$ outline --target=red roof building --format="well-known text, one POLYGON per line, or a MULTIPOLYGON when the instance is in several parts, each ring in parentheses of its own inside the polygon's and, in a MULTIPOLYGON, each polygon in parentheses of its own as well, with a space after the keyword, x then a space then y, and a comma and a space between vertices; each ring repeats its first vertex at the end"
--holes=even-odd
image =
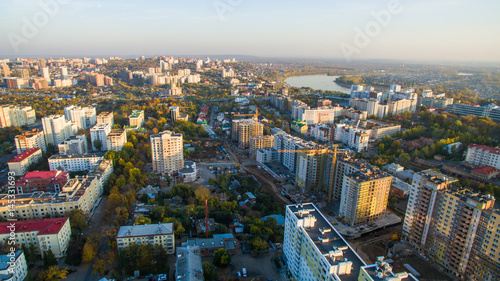
POLYGON ((42 152, 41 148, 33 148, 25 151, 15 156, 7 162, 10 171, 15 173, 15 176, 19 176, 24 175, 27 171, 30 165, 38 163, 42 156, 42 152))
POLYGON ((500 172, 500 170, 490 166, 483 166, 472 169, 471 173, 473 177, 479 180, 486 181, 487 181, 498 176, 500 172))
POLYGON ((8 222, 0 223, 0 241, 5 241, 11 237, 11 233, 15 233, 16 244, 20 246, 34 244, 37 249, 39 254, 51 250, 57 258, 63 257, 66 253, 69 243, 71 232, 69 218, 65 217, 66 218, 55 218, 39 220, 19 221, 15 222, 15 227, 11 229, 12 222, 8 222))
POLYGON ((68 173, 56 170, 51 171, 35 171, 26 173, 26 175, 20 179, 16 181, 15 185, 17 194, 29 193, 37 191, 50 192, 60 192, 63 186, 68 182, 69 178, 68 173))
POLYGON ((18 154, 9 160, 8 163, 21 162, 26 159, 35 154, 39 151, 41 151, 41 148, 33 148, 25 151, 20 154, 18 154))

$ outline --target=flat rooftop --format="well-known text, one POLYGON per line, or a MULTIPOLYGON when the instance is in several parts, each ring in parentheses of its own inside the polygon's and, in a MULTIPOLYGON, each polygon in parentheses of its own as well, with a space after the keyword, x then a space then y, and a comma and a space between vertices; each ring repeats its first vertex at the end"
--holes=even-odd
POLYGON ((341 250, 343 254, 341 258, 330 257, 326 260, 333 266, 345 261, 346 260, 352 262, 352 270, 350 274, 338 276, 342 281, 356 281, 358 278, 361 266, 365 266, 365 263, 357 254, 346 241, 328 221, 314 204, 310 203, 304 203, 306 204, 287 205, 288 209, 295 214, 298 219, 302 219, 308 216, 312 216, 316 218, 316 221, 312 227, 303 228, 321 254, 326 257, 332 254, 337 250, 341 250))
POLYGON ((134 110, 129 117, 130 118, 137 118, 142 114, 144 114, 144 111, 140 110, 134 110))
POLYGON ((140 236, 166 235, 173 234, 173 223, 162 223, 160 224, 139 225, 127 226, 121 226, 117 235, 117 238, 142 237, 140 236))

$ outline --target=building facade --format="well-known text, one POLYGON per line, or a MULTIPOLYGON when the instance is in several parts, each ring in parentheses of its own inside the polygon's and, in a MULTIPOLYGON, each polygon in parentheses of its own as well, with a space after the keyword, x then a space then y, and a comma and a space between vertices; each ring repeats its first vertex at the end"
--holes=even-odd
POLYGON ((66 120, 63 115, 49 115, 49 116, 42 118, 43 129, 45 137, 46 143, 47 144, 57 145, 61 143, 66 139, 75 134, 74 133, 72 128, 71 121, 66 120))
POLYGON ((140 225, 126 226, 121 226, 116 237, 117 241, 117 245, 119 249, 128 247, 133 244, 144 245, 148 244, 155 245, 160 245, 166 250, 169 255, 175 253, 175 239, 173 229, 173 223, 161 223, 159 224, 140 225))
POLYGON ((182 134, 176 134, 170 131, 164 131, 162 133, 150 136, 151 143, 153 171, 156 173, 169 173, 180 170, 184 167, 183 148, 183 138, 182 134))
POLYGON ((45 137, 43 132, 38 130, 39 129, 32 129, 34 130, 24 132, 20 135, 15 136, 15 142, 18 155, 19 154, 29 149, 38 148, 42 149, 42 152, 46 152, 46 146, 45 137))
POLYGON ((29 149, 15 156, 7 162, 10 172, 14 172, 16 177, 17 176, 25 175, 31 165, 37 164, 40 160, 42 156, 42 152, 40 148, 32 148, 34 149, 29 149))
POLYGON ((482 145, 470 144, 468 148, 466 157, 465 161, 471 163, 475 165, 479 165, 490 166, 500 170, 500 148, 493 148, 482 145))
POLYGON ((112 129, 108 135, 106 137, 107 150, 120 151, 127 142, 127 138, 126 131, 122 129, 112 129))

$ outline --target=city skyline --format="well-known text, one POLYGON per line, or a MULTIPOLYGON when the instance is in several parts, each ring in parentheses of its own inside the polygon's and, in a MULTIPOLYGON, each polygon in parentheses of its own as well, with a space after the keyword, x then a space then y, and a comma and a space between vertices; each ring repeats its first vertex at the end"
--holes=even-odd
POLYGON ((16 1, 3 4, 6 14, 0 27, 0 52, 2 57, 43 56, 121 56, 125 57, 165 55, 227 55, 232 54, 265 57, 318 58, 340 59, 348 61, 372 59, 442 61, 500 61, 500 55, 496 51, 500 46, 500 39, 490 35, 500 31, 500 25, 495 12, 500 6, 500 2, 484 1, 482 7, 469 0, 455 1, 380 1, 326 2, 314 1, 306 3, 295 1, 267 3, 263 1, 224 0, 208 1, 171 2, 167 5, 158 1, 150 1, 146 5, 138 1, 130 1, 124 4, 114 1, 43 0, 39 1, 16 1))

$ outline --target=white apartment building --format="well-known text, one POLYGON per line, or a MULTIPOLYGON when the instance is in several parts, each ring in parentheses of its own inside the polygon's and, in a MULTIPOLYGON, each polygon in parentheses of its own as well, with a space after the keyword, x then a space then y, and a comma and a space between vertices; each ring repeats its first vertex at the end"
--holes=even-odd
POLYGON ((110 124, 112 128, 114 124, 114 119, 113 112, 101 112, 98 116, 97 114, 96 120, 97 124, 110 124))
POLYGON ((320 108, 301 110, 300 109, 298 118, 299 120, 306 121, 308 125, 311 124, 333 124, 336 116, 342 116, 343 108, 341 107, 320 107, 320 108))
POLYGON ((101 142, 101 146, 100 150, 107 150, 108 146, 107 141, 107 136, 111 131, 111 126, 108 122, 104 124, 100 124, 96 125, 90 129, 90 133, 91 139, 92 148, 94 151, 98 151, 97 147, 95 145, 96 140, 98 140, 101 142))
POLYGON ((22 107, 10 105, 2 105, 0 108, 0 127, 3 128, 13 126, 19 127, 25 125, 30 125, 35 123, 36 119, 35 111, 33 110, 31 106, 26 106, 22 107))
POLYGON ((500 170, 500 148, 493 148, 481 145, 470 144, 467 151, 467 155, 465 161, 466 161, 475 165, 479 165, 490 166, 500 170))
POLYGON ((303 204, 291 205, 286 205, 285 228, 283 248, 284 259, 286 260, 289 270, 295 280, 308 281, 326 280, 330 281, 349 280, 356 280, 359 275, 361 267, 366 265, 365 263, 316 207, 313 203, 307 203, 303 204))
POLYGON ((24 253, 22 250, 16 250, 12 256, 8 254, 0 255, 0 276, 2 277, 2 281, 24 281, 28 273, 28 267, 24 253))
POLYGON ((97 164, 101 162, 104 158, 104 153, 96 153, 94 154, 71 154, 63 155, 61 154, 57 155, 53 155, 48 159, 49 165, 49 170, 60 170, 66 172, 82 171, 86 171, 94 169, 97 164))
POLYGON ((71 122, 67 120, 61 115, 49 115, 49 116, 42 118, 43 129, 45 137, 46 144, 50 144, 57 145, 61 143, 66 139, 73 135, 73 131, 72 127, 71 122))
POLYGON ((133 244, 144 245, 148 244, 155 245, 159 245, 163 247, 167 252, 167 254, 171 254, 175 253, 175 239, 173 229, 173 223, 162 223, 158 224, 141 225, 125 226, 121 226, 116 237, 117 241, 118 248, 121 249, 125 248, 133 244))
POLYGON ((127 138, 126 131, 122 129, 114 129, 106 136, 107 150, 109 150, 120 151, 126 143, 127 142, 127 138))
POLYGON ((88 152, 88 146, 87 139, 86 135, 75 135, 77 136, 72 136, 67 139, 62 143, 58 145, 58 148, 59 154, 63 155, 70 154, 87 154, 88 152))
POLYGON ((277 161, 276 156, 277 153, 275 149, 273 148, 266 148, 264 149, 260 149, 256 151, 256 161, 263 164, 272 162, 277 161))
MULTIPOLYGON (((17 245, 24 245, 28 246, 32 244, 36 247, 38 254, 42 255, 42 254, 50 249, 54 254, 56 258, 60 258, 66 255, 66 252, 68 247, 71 234, 70 220, 66 217, 62 218, 46 218, 42 220, 35 220, 19 221, 15 223, 15 240, 17 245)), ((0 223, 0 241, 7 241, 11 235, 11 233, 7 227, 8 227, 10 223, 6 222, 4 223, 0 223)))
POLYGON ((298 155, 297 150, 311 150, 317 148, 317 144, 313 142, 306 141, 300 138, 292 136, 288 134, 280 134, 275 136, 275 144, 274 148, 277 150, 278 161, 284 165, 288 169, 295 174, 297 167, 298 159, 298 155))
POLYGON ((183 138, 182 134, 176 134, 170 131, 165 131, 158 134, 150 136, 151 143, 152 157, 153 171, 156 173, 160 173, 162 174, 180 170, 184 167, 183 148, 183 138))
POLYGON ((29 149, 21 153, 16 155, 7 162, 10 172, 14 172, 15 176, 20 176, 26 174, 30 166, 39 162, 42 156, 42 152, 40 148, 32 148, 34 149, 29 149))
POLYGON ((78 129, 87 129, 93 127, 97 123, 97 119, 96 108, 92 107, 81 107, 72 105, 64 108, 65 116, 66 119, 71 121, 75 123, 78 129))
POLYGON ((43 152, 46 152, 47 148, 46 147, 45 137, 43 132, 38 130, 39 129, 32 129, 34 130, 24 132, 20 135, 17 135, 15 138, 16 149, 18 154, 20 154, 24 151, 34 148, 38 148, 42 149, 43 152))
POLYGON ((350 126, 346 124, 336 124, 334 139, 341 142, 346 145, 350 148, 357 152, 363 152, 367 151, 369 142, 370 135, 371 131, 367 130, 357 127, 350 126))
POLYGON ((316 150, 312 152, 302 152, 298 153, 296 177, 296 185, 304 192, 312 191, 311 190, 320 186, 322 178, 320 177, 322 170, 322 166, 323 160, 327 153, 327 149, 320 150, 316 150))
POLYGON ((319 141, 326 142, 332 141, 334 136, 334 131, 335 127, 333 125, 318 124, 309 126, 310 130, 309 135, 315 139, 319 141))

